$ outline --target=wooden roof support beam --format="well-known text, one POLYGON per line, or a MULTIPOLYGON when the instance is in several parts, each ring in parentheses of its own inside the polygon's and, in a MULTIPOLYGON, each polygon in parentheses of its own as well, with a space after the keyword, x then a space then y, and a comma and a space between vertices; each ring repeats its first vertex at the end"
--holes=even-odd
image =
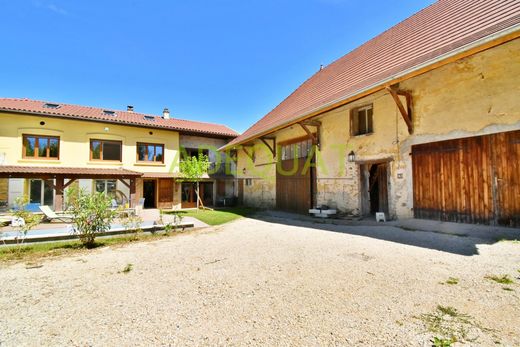
MULTIPOLYGON (((243 146, 242 149, 247 156, 254 162, 255 160, 254 152, 250 152, 248 151, 246 146, 243 146)), ((249 147, 253 148, 252 146, 249 147)))
POLYGON ((266 138, 268 137, 263 137, 259 139, 268 147, 268 148, 271 152, 274 159, 276 156, 276 138, 272 137, 266 138), (272 146, 265 140, 272 140, 272 146))
POLYGON ((67 183, 65 183, 63 187, 64 189, 66 188, 77 180, 76 178, 74 178, 70 179, 67 183))
POLYGON ((410 93, 405 91, 397 90, 391 87, 386 87, 386 89, 390 94, 394 100, 407 126, 409 134, 413 133, 412 111, 411 106, 412 102, 412 98, 410 93), (402 103, 399 95, 405 96, 407 105, 406 110, 402 103))
POLYGON ((313 144, 317 146, 318 149, 320 149, 320 136, 321 122, 317 121, 306 121, 298 123, 307 134, 308 138, 312 140, 313 144), (311 132, 308 127, 309 126, 314 126, 318 129, 316 133, 311 132))

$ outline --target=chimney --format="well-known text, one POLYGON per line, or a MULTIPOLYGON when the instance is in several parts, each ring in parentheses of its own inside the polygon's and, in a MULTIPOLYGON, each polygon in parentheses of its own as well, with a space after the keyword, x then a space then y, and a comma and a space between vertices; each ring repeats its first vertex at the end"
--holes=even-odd
POLYGON ((324 66, 325 65, 321 64, 320 65, 319 71, 323 70, 324 66))
POLYGON ((133 112, 134 110, 134 106, 130 105, 127 106, 127 111, 129 112, 133 112))
POLYGON ((168 108, 164 108, 163 113, 163 118, 166 119, 170 119, 170 113, 168 108))

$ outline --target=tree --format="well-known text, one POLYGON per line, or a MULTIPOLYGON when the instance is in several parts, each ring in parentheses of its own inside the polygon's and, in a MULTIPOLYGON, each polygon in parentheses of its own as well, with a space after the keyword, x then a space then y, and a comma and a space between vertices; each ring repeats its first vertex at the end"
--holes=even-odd
POLYGON ((83 245, 88 248, 95 246, 95 239, 97 234, 108 231, 112 222, 115 217, 115 211, 111 210, 111 198, 100 192, 91 194, 82 189, 78 190, 75 186, 68 190, 67 199, 69 208, 69 212, 73 217, 73 225, 74 233, 78 234, 80 240, 83 245))
POLYGON ((208 156, 201 153, 200 152, 198 157, 192 156, 188 156, 187 158, 180 162, 180 171, 182 175, 182 179, 183 181, 196 183, 197 209, 198 209, 201 204, 203 209, 204 207, 199 192, 199 183, 206 172, 207 174, 210 164, 208 156))

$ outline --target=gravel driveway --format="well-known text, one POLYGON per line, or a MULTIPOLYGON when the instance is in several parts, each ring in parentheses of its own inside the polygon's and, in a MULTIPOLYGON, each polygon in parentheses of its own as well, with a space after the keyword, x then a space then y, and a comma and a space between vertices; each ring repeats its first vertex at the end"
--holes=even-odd
POLYGON ((469 315, 474 324, 468 328, 469 345, 520 345, 520 280, 520 244, 511 242, 481 243, 477 239, 408 231, 392 227, 361 227, 329 226, 327 231, 314 224, 286 225, 277 220, 242 219, 217 228, 210 228, 157 241, 138 243, 119 248, 104 248, 74 257, 45 260, 41 268, 26 269, 25 264, 3 265, 0 269, 0 346, 41 345, 98 346, 163 345, 255 345, 262 346, 341 345, 414 346, 432 345, 429 341, 436 334, 426 330, 424 315, 435 312, 437 305, 456 308, 460 312, 469 315), (493 275, 508 274, 516 282, 506 286, 484 278, 493 275), (469 256, 463 252, 457 253, 458 245, 464 250, 470 245, 478 250, 478 254, 469 256), (427 245, 434 243, 452 245, 446 252, 427 245), (458 278, 458 284, 443 284, 449 277, 458 278), (120 272, 128 264, 134 264, 130 273, 120 272))

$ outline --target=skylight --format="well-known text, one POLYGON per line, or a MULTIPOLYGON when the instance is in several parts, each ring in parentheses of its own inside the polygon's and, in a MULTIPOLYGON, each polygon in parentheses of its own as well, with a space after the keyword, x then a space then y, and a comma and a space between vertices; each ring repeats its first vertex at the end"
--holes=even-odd
POLYGON ((156 117, 154 116, 144 116, 144 119, 150 121, 155 121, 156 119, 156 117))
POLYGON ((56 109, 60 107, 60 105, 59 104, 47 103, 46 103, 42 106, 45 108, 56 109))
POLYGON ((103 110, 103 114, 106 115, 112 116, 116 116, 118 115, 114 112, 116 111, 107 110, 103 110))

